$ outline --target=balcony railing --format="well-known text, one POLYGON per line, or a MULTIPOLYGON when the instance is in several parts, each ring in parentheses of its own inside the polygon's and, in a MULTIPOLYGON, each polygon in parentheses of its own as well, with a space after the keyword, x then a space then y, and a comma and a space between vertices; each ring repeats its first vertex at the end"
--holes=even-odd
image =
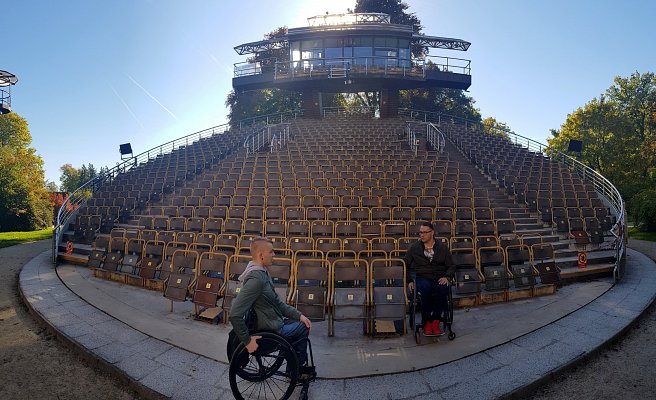
POLYGON ((318 58, 291 61, 277 61, 273 59, 268 59, 255 63, 238 63, 234 65, 234 78, 263 74, 267 72, 273 72, 275 81, 303 77, 317 77, 347 79, 351 76, 365 76, 369 75, 397 77, 412 77, 425 78, 430 71, 439 71, 467 75, 471 75, 471 61, 466 59, 437 56, 431 56, 421 59, 405 59, 397 57, 367 56, 360 57, 318 58))

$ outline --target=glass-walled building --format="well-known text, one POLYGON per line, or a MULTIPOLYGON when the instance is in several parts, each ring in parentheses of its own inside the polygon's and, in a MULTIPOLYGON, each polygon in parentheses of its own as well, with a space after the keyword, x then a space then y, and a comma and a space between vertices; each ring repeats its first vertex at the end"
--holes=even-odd
POLYGON ((431 48, 466 51, 471 44, 463 40, 414 34, 412 26, 390 23, 390 15, 377 13, 350 13, 348 14, 324 15, 308 18, 308 26, 288 29, 286 36, 239 45, 234 48, 240 54, 255 54, 257 62, 236 63, 233 85, 236 91, 269 88, 274 87, 302 92, 310 115, 320 115, 320 110, 313 109, 320 101, 320 93, 325 92, 331 93, 379 91, 387 110, 381 110, 381 115, 394 115, 398 106, 399 90, 426 87, 442 87, 466 89, 471 85, 470 60, 437 55, 413 57, 412 48, 431 48), (288 56, 284 58, 265 58, 269 51, 274 50, 279 54, 282 48, 288 56))
POLYGON ((385 36, 350 36, 348 37, 331 37, 296 41, 290 43, 290 58, 293 62, 294 67, 302 66, 304 68, 346 64, 355 65, 369 65, 403 67, 411 67, 410 48, 410 39, 385 36))

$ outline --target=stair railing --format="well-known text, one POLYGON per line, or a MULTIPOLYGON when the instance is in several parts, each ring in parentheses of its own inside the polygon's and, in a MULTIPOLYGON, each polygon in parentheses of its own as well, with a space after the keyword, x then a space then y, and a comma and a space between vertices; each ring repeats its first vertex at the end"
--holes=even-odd
POLYGON ((595 189, 618 219, 610 231, 614 238, 613 247, 616 253, 615 264, 613 271, 613 276, 616 281, 621 279, 624 274, 626 264, 627 224, 626 207, 619 190, 606 178, 596 171, 567 154, 557 151, 546 152, 548 146, 526 137, 517 134, 511 131, 482 125, 480 122, 475 122, 459 117, 440 113, 409 109, 399 109, 399 115, 416 121, 433 122, 439 127, 457 124, 463 125, 465 129, 480 132, 489 129, 505 136, 512 142, 529 150, 554 159, 559 159, 562 163, 588 181, 592 183, 595 189))
POLYGON ((237 121, 232 124, 224 124, 193 133, 152 148, 135 156, 121 161, 114 167, 100 174, 96 177, 86 182, 70 194, 59 209, 53 230, 52 258, 55 265, 57 264, 58 249, 64 233, 77 214, 80 208, 85 205, 88 199, 102 186, 110 183, 119 176, 135 168, 142 166, 158 157, 172 152, 182 147, 188 146, 202 139, 224 134, 232 129, 236 129, 240 135, 249 135, 254 131, 272 123, 280 123, 287 120, 295 119, 302 114, 301 110, 281 113, 264 115, 237 121))

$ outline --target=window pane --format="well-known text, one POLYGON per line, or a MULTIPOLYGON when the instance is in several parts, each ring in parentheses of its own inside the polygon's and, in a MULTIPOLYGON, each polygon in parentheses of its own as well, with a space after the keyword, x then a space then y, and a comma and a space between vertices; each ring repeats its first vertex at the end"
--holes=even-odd
POLYGON ((330 59, 341 58, 342 56, 342 49, 341 47, 339 48, 326 48, 325 51, 325 57, 326 59, 330 59))
POLYGON ((302 50, 307 50, 317 48, 321 48, 323 47, 322 42, 320 39, 318 40, 306 40, 302 41, 302 50))
POLYGON ((360 65, 371 64, 372 48, 370 47, 356 47, 353 49, 355 61, 355 64, 360 65))

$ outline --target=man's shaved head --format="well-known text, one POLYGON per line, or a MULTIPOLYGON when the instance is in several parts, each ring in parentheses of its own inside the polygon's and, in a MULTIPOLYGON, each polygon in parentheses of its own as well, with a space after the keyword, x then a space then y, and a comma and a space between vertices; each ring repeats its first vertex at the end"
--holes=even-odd
POLYGON ((252 240, 250 246, 250 252, 253 259, 259 261, 261 254, 270 251, 273 244, 272 240, 262 237, 257 237, 252 240))

